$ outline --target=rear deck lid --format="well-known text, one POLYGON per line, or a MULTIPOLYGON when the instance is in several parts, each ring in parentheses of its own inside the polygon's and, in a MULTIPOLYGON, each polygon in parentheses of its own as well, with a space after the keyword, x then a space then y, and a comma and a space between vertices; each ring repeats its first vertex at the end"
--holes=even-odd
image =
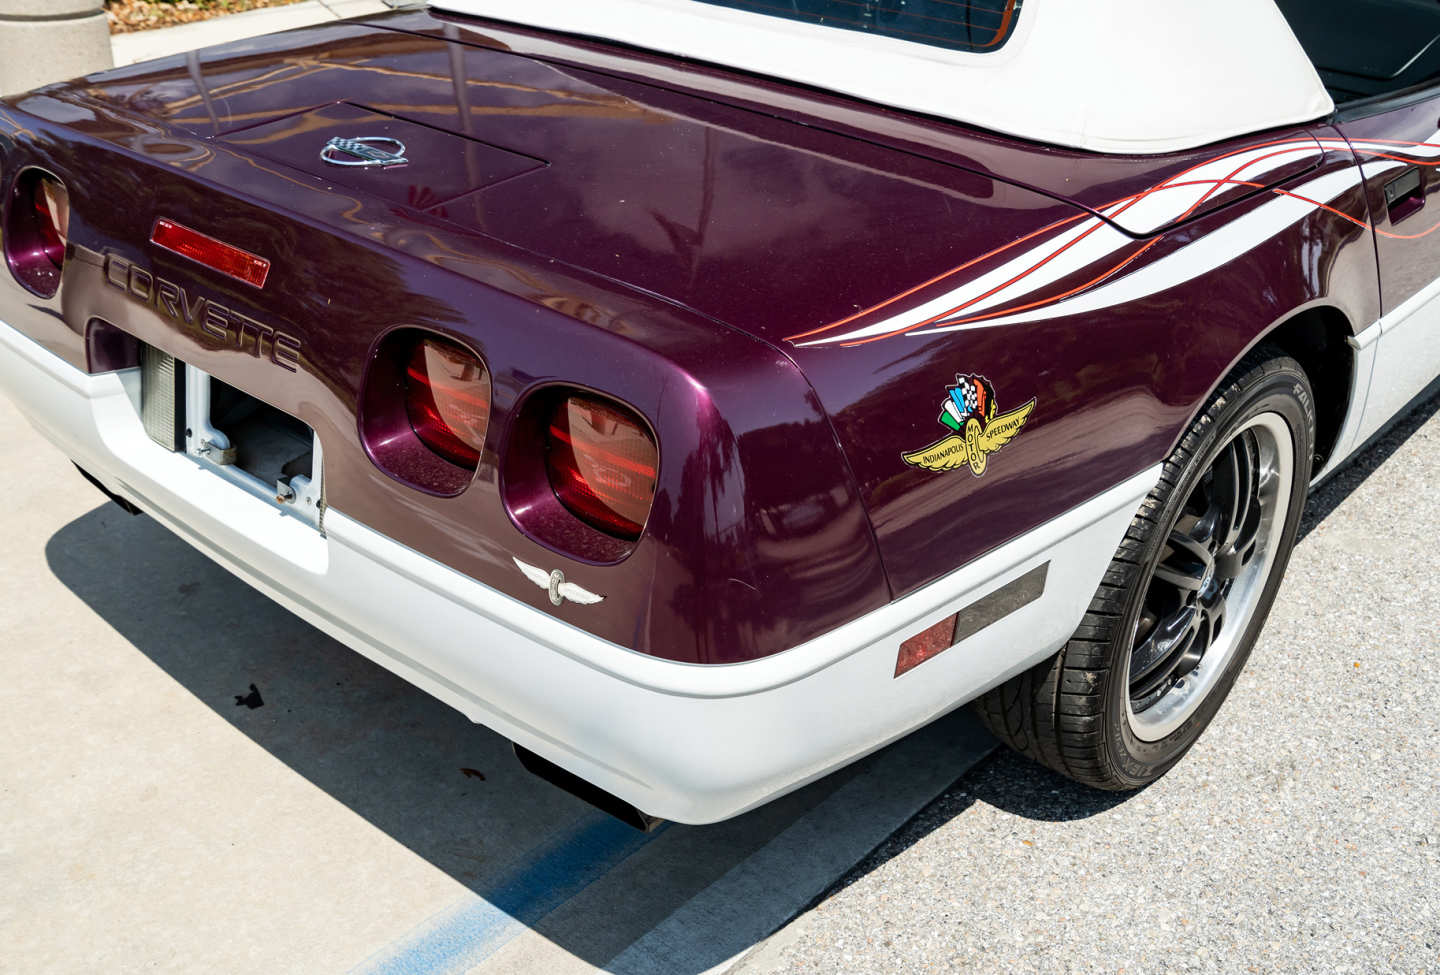
MULTIPOLYGON (((1066 202, 984 174, 642 79, 509 50, 503 42, 414 13, 378 19, 391 30, 353 22, 298 31, 101 74, 87 81, 83 94, 159 120, 302 184, 387 200, 395 228, 424 224, 417 213, 523 248, 542 260, 588 271, 701 313, 773 344, 867 308, 996 246, 1079 212, 1066 202), (393 165, 343 166, 324 156, 334 139, 386 138, 377 146, 406 160, 393 165), (450 29, 454 39, 423 32, 450 29)), ((314 197, 290 192, 270 204, 287 211, 314 197)), ((367 225, 357 231, 369 235, 389 229, 367 225)))
POLYGON ((437 207, 460 196, 544 166, 544 161, 466 137, 342 102, 223 135, 219 140, 238 149, 312 174, 335 185, 370 193, 398 203, 422 209, 437 207))
MULTIPOLYGON (((1087 160, 953 126, 932 129, 934 148, 885 128, 920 123, 852 104, 844 110, 875 124, 874 131, 794 112, 795 92, 774 92, 770 109, 755 101, 756 85, 712 77, 711 92, 636 54, 579 48, 556 35, 515 35, 502 25, 452 22, 423 13, 404 13, 361 24, 330 25, 111 72, 88 80, 83 94, 127 106, 308 182, 390 201, 397 226, 414 211, 520 247, 542 259, 589 271, 690 308, 774 344, 858 316, 899 296, 937 287, 957 269, 1108 207, 1109 233, 1146 233, 1257 189, 1236 183, 1209 194, 1190 188, 1146 195, 1156 180, 1192 170, 1204 155, 1139 166, 1132 161, 1087 160), (361 166, 329 150, 336 139, 369 145, 392 158, 361 166), (1198 191, 1199 206, 1169 204, 1198 191)), ((1314 163, 1314 151, 1267 157, 1265 182, 1314 163)), ((1080 280, 1093 270, 1076 250, 1046 273, 1080 280)))

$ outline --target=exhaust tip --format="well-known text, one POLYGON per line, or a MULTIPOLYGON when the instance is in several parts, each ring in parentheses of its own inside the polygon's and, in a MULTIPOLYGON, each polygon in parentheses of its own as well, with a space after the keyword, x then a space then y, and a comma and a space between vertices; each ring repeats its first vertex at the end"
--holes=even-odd
POLYGON ((114 493, 97 478, 78 464, 75 464, 76 470, 91 484, 104 494, 107 498, 132 516, 143 514, 142 510, 128 500, 114 493))
POLYGON ((628 825, 643 832, 650 832, 660 825, 664 820, 644 813, 629 803, 603 790, 520 745, 512 743, 516 757, 527 771, 582 800, 628 825))

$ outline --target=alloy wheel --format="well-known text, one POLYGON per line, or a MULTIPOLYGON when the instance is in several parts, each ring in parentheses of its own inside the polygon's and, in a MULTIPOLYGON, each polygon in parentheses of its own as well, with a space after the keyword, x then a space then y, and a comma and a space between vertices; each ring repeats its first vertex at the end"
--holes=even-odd
POLYGON ((1127 674, 1127 710, 1131 731, 1141 740, 1158 742, 1183 724, 1204 701, 1226 669, 1252 619, 1281 544, 1293 482, 1293 439, 1287 422, 1277 413, 1263 413, 1249 420, 1212 457, 1209 465, 1194 485, 1167 532, 1145 590, 1132 641, 1127 674))

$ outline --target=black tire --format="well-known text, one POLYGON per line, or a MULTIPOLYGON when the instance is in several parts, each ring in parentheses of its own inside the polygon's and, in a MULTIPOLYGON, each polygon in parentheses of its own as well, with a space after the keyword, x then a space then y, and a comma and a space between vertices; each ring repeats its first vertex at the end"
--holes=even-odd
MULTIPOLYGON (((1277 350, 1263 346, 1249 354, 1225 380, 1164 465, 1159 482, 1139 508, 1076 633, 1056 656, 979 697, 974 708, 992 733, 1011 748, 1079 782, 1107 790, 1133 790, 1154 781, 1178 762, 1215 715, 1244 665, 1266 619, 1294 545, 1310 478, 1316 416, 1309 382, 1300 364, 1277 350), (1165 643, 1158 635, 1144 641, 1139 635, 1160 630, 1155 602, 1165 597, 1177 557, 1190 557, 1173 539, 1189 540, 1189 533, 1221 535, 1214 518, 1189 521, 1201 498, 1215 511, 1217 485, 1226 484, 1235 499, 1250 441, 1257 440, 1255 430, 1272 440, 1273 469, 1283 467, 1279 457, 1291 452, 1290 483, 1270 486, 1273 514, 1264 529, 1268 564, 1252 567, 1235 551, 1225 557, 1225 567, 1238 575, 1215 589, 1219 555, 1193 597, 1182 587, 1173 587, 1177 608, 1163 619, 1200 617, 1202 594, 1222 592, 1219 613, 1210 628, 1196 624, 1217 649, 1202 686, 1198 680, 1188 690, 1194 700, 1173 698, 1173 730, 1147 716, 1171 694, 1184 695, 1189 672, 1176 669, 1161 679, 1158 703, 1146 704, 1130 681, 1133 651, 1144 680, 1165 643), (1246 582, 1244 621, 1225 631, 1226 598, 1238 593, 1242 578, 1246 582), (1288 427, 1292 450, 1287 451, 1275 415, 1288 427), (1278 499, 1288 498, 1282 517, 1278 499), (1192 610, 1179 605, 1193 599, 1192 610)), ((1231 509, 1230 523, 1243 523, 1251 516, 1241 503, 1263 510, 1262 487, 1257 487, 1253 502, 1238 502, 1231 509)), ((1194 637, 1191 646, 1177 648, 1198 675, 1194 637)), ((1254 484, 1261 485, 1265 465, 1256 462, 1254 484)), ((1261 536, 1260 529, 1231 548, 1238 549, 1261 536)))

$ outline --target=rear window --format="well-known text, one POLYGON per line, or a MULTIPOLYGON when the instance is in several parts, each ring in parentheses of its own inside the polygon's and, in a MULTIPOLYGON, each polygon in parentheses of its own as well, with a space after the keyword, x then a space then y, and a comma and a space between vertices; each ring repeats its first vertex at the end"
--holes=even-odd
POLYGON ((698 2, 806 23, 909 41, 949 50, 983 53, 998 50, 1010 36, 1019 15, 1022 0, 694 0, 698 2))

